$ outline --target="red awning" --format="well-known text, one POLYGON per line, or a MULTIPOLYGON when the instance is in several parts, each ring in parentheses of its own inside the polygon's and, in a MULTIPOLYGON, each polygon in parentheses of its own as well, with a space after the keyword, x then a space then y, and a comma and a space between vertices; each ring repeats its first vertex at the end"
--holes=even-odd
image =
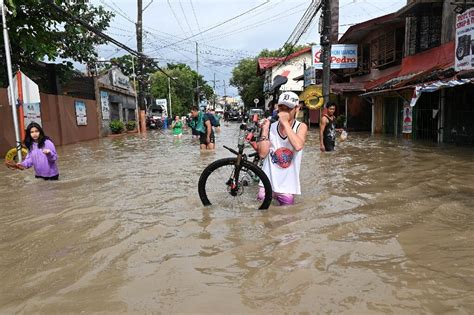
POLYGON ((432 81, 432 77, 442 73, 444 71, 453 67, 454 63, 454 51, 455 46, 454 41, 448 43, 403 59, 400 70, 373 81, 366 82, 365 87, 367 91, 374 91, 390 89, 399 89, 413 82, 423 80, 425 77, 432 81))

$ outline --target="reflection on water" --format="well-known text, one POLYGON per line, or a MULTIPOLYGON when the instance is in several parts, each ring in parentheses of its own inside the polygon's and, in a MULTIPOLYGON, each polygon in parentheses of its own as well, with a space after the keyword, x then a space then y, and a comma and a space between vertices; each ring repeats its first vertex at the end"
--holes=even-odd
POLYGON ((16 172, 1 168, 0 196, 1 200, 0 221, 0 313, 136 312, 189 313, 327 313, 455 313, 466 314, 474 312, 473 179, 474 162, 472 149, 441 148, 384 138, 372 138, 365 134, 351 134, 347 141, 338 145, 337 152, 320 154, 316 131, 312 130, 304 153, 302 178, 303 192, 294 207, 273 207, 264 212, 248 209, 202 208, 197 193, 197 180, 203 168, 217 158, 231 156, 221 145, 236 146, 237 124, 232 124, 217 135, 217 151, 210 153, 199 153, 197 142, 187 135, 180 141, 161 131, 98 140, 59 148, 61 180, 56 183, 36 180, 32 171, 16 172))

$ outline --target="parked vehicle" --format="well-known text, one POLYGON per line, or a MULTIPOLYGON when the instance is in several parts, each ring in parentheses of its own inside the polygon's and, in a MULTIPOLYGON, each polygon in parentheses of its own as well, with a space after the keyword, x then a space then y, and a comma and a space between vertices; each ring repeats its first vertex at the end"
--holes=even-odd
POLYGON ((163 126, 162 116, 163 114, 163 108, 160 106, 150 106, 147 111, 146 122, 146 124, 147 128, 152 129, 161 129, 163 126))
POLYGON ((249 117, 252 118, 256 113, 258 116, 259 117, 263 117, 264 113, 265 112, 261 109, 257 108, 252 108, 254 109, 250 109, 249 113, 249 117))
POLYGON ((229 114, 228 120, 231 121, 240 121, 242 120, 242 116, 240 112, 236 110, 231 110, 230 109, 229 114))

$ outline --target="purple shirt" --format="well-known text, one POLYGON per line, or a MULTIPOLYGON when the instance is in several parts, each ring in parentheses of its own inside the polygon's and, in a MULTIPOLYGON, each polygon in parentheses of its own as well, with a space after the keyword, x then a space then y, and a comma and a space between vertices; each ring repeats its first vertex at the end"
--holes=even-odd
POLYGON ((50 140, 46 140, 43 148, 38 148, 38 143, 34 142, 25 159, 20 164, 26 168, 34 167, 35 172, 37 176, 46 177, 50 177, 55 176, 59 174, 57 164, 57 153, 54 145, 50 140), (44 149, 48 149, 51 151, 49 154, 45 154, 41 151, 44 149))

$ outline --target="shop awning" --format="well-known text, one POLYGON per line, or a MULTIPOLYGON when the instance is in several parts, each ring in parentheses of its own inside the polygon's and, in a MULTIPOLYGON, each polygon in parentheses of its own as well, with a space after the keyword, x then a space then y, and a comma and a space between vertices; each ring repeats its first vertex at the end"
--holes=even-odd
POLYGON ((454 79, 446 81, 441 80, 429 83, 418 85, 413 88, 415 88, 412 99, 410 103, 411 107, 415 106, 418 100, 422 93, 434 92, 440 89, 446 88, 450 88, 470 83, 474 83, 474 79, 454 79))
POLYGON ((355 92, 365 92, 366 90, 363 82, 349 82, 345 83, 333 83, 330 85, 331 93, 336 94, 348 93, 355 92))

